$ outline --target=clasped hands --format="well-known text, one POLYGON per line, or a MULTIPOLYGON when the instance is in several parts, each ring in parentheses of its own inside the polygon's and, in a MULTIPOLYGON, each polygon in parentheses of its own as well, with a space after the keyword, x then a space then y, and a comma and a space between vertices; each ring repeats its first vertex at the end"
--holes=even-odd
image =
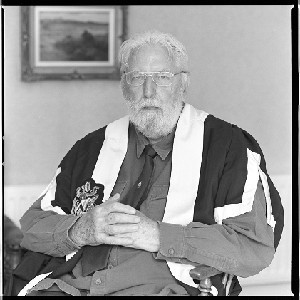
POLYGON ((157 222, 153 221, 137 210, 129 205, 125 205, 119 202, 120 194, 116 194, 103 203, 95 207, 82 215, 69 230, 69 236, 75 243, 81 247, 85 245, 90 245, 94 246, 102 244, 120 245, 145 250, 149 252, 157 252, 159 249, 159 230, 157 222))

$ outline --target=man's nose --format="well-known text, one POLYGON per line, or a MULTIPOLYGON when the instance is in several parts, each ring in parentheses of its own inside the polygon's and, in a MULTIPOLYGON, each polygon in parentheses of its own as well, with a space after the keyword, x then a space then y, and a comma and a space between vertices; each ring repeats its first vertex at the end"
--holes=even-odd
POLYGON ((144 95, 145 98, 150 98, 155 94, 156 88, 156 83, 153 81, 151 76, 146 76, 146 77, 145 81, 143 85, 144 95))

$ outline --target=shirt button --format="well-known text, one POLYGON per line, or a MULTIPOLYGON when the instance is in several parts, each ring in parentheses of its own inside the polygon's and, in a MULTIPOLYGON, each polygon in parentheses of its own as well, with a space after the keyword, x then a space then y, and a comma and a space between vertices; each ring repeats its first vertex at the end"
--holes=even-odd
POLYGON ((102 282, 100 278, 99 278, 95 280, 95 284, 100 285, 102 282))
POLYGON ((176 252, 175 251, 173 248, 170 248, 168 251, 169 254, 172 255, 176 252))

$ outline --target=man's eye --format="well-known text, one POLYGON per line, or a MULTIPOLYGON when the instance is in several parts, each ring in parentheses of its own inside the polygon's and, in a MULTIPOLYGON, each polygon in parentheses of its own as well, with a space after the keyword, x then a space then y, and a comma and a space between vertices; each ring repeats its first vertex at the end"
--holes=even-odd
POLYGON ((158 76, 158 80, 165 82, 169 81, 171 78, 172 77, 168 74, 161 74, 158 76))
POLYGON ((159 76, 158 77, 161 79, 169 79, 171 77, 170 74, 166 73, 162 73, 157 75, 159 76))
POLYGON ((142 78, 143 76, 144 75, 135 74, 133 76, 132 74, 132 79, 137 80, 142 78))

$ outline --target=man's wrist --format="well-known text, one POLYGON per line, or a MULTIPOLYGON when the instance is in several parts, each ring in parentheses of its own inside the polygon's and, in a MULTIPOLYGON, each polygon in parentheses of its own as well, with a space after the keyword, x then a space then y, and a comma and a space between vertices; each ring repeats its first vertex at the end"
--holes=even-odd
POLYGON ((152 248, 151 252, 156 253, 159 251, 160 245, 160 232, 159 225, 158 221, 154 221, 154 233, 152 240, 152 244, 153 250, 152 248))
POLYGON ((83 223, 84 223, 82 218, 83 216, 82 214, 76 221, 73 225, 69 230, 68 232, 68 236, 73 243, 79 248, 83 247, 85 244, 86 246, 85 239, 84 229, 85 227, 83 223))
POLYGON ((171 224, 163 222, 158 222, 159 226, 160 236, 160 242, 157 259, 158 258, 166 257, 173 258, 180 258, 184 257, 185 242, 184 233, 184 226, 177 224, 171 224))
POLYGON ((157 250, 152 252, 156 252, 157 253, 159 251, 160 247, 160 222, 158 221, 156 221, 157 236, 157 250))

